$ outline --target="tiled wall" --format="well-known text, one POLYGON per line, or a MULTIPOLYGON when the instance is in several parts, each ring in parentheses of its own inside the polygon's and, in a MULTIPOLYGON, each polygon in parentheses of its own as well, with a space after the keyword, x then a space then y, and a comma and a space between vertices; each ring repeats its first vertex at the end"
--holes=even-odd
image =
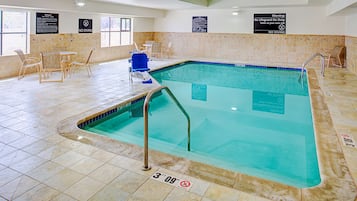
MULTIPOLYGON (((139 46, 147 40, 154 40, 162 42, 164 46, 172 41, 172 53, 173 57, 190 58, 215 59, 231 62, 243 62, 253 64, 268 65, 291 66, 299 66, 312 55, 317 52, 328 52, 333 49, 335 45, 345 45, 345 36, 315 35, 283 35, 261 34, 230 34, 208 33, 181 33, 175 32, 171 33, 165 32, 138 32, 134 33, 134 40, 139 46)), ((79 52, 72 58, 77 60, 88 55, 90 49, 95 48, 93 59, 94 62, 106 61, 123 58, 127 58, 130 56, 129 52, 133 50, 133 45, 119 47, 105 48, 100 48, 100 33, 94 33, 92 34, 49 34, 31 35, 30 42, 31 56, 35 56, 39 57, 40 51, 48 51, 65 50, 79 52)), ((19 59, 15 56, 5 56, 0 58, 0 78, 16 76, 20 65, 19 59)), ((346 37, 347 55, 348 68, 356 73, 357 42, 355 37, 346 37)), ((318 66, 319 59, 315 59, 310 66, 318 66)))
POLYGON ((345 41, 346 47, 347 56, 346 54, 347 65, 347 68, 352 72, 355 74, 357 74, 357 37, 346 36, 346 43, 345 41))
MULTIPOLYGON (((299 66, 312 55, 317 52, 328 52, 333 49, 336 45, 345 45, 345 36, 315 35, 290 35, 256 34, 229 34, 207 33, 162 33, 155 33, 154 39, 166 44, 170 41, 172 42, 173 55, 179 57, 194 57, 209 58, 224 59, 228 61, 238 61, 253 64, 273 65, 294 66, 299 66)), ((318 64, 319 60, 315 59, 312 63, 314 65, 318 64)))
POLYGON ((153 40, 154 38, 154 32, 136 32, 133 34, 134 42, 136 42, 139 47, 143 44, 146 42, 144 41, 153 40))
MULTIPOLYGON (((108 61, 123 58, 128 58, 130 54, 128 53, 133 50, 133 45, 126 46, 106 48, 101 48, 100 39, 100 33, 94 33, 92 34, 37 34, 39 35, 34 34, 30 36, 30 51, 31 51, 29 56, 40 57, 40 52, 55 51, 74 51, 78 53, 71 58, 74 60, 81 60, 87 57, 89 53, 91 48, 95 49, 94 54, 93 52, 92 62, 108 61)), ((17 75, 19 68, 21 64, 19 59, 16 54, 13 56, 6 56, 0 57, 0 79, 3 78, 12 77, 17 75)))

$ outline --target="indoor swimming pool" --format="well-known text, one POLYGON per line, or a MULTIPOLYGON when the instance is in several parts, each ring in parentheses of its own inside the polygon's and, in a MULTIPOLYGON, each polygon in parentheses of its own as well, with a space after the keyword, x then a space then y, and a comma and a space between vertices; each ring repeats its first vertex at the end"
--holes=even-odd
MULTIPOLYGON (((306 76, 302 81, 298 79, 301 72, 297 69, 276 68, 256 66, 198 62, 186 62, 159 70, 150 73, 154 79, 171 90, 190 116, 191 120, 191 151, 187 152, 187 122, 185 117, 178 108, 164 91, 155 94, 150 103, 149 118, 149 148, 230 170, 298 187, 310 187, 318 185, 321 181, 319 171, 309 94, 306 76)), ((90 120, 79 125, 86 130, 109 137, 120 141, 143 146, 143 107, 144 97, 119 106, 115 110, 90 120)))

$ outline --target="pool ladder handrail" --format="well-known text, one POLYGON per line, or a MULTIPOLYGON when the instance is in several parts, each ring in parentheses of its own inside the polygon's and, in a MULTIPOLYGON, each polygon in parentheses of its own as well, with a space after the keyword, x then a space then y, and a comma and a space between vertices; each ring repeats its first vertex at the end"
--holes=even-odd
POLYGON ((149 103, 151 99, 152 95, 161 90, 165 90, 179 108, 186 118, 188 123, 188 135, 187 150, 190 151, 190 118, 188 114, 180 103, 176 98, 169 88, 166 86, 159 86, 159 87, 148 92, 145 99, 143 107, 144 119, 144 163, 143 170, 146 171, 151 169, 151 168, 148 163, 148 117, 149 103))
POLYGON ((321 53, 316 53, 310 57, 302 64, 301 70, 301 74, 299 79, 302 79, 304 74, 305 66, 315 58, 315 57, 320 56, 321 68, 321 75, 324 76, 325 66, 325 58, 328 56, 325 56, 321 53))

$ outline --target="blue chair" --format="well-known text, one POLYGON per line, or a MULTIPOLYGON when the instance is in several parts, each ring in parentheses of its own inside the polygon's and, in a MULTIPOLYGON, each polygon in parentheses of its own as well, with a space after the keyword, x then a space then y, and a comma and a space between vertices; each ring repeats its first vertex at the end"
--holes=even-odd
POLYGON ((129 67, 129 78, 132 83, 132 77, 135 77, 143 80, 142 83, 152 83, 152 81, 150 75, 149 76, 148 71, 151 69, 149 68, 148 67, 148 62, 149 60, 146 54, 141 52, 134 52, 132 55, 131 59, 128 61, 131 63, 131 67, 129 67))

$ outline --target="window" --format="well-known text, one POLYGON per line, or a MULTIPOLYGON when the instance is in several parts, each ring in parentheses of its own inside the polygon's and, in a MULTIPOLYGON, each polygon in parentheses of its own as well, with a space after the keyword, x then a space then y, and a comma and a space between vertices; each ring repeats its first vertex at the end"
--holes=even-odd
POLYGON ((15 54, 14 50, 19 49, 23 50, 26 53, 28 53, 28 13, 26 12, 4 11, 0 10, 0 24, 1 22, 0 31, 0 55, 11 55, 15 54))
POLYGON ((115 46, 128 45, 132 44, 132 35, 131 22, 131 18, 122 18, 106 17, 102 17, 101 20, 101 46, 104 47, 110 47, 115 46))

